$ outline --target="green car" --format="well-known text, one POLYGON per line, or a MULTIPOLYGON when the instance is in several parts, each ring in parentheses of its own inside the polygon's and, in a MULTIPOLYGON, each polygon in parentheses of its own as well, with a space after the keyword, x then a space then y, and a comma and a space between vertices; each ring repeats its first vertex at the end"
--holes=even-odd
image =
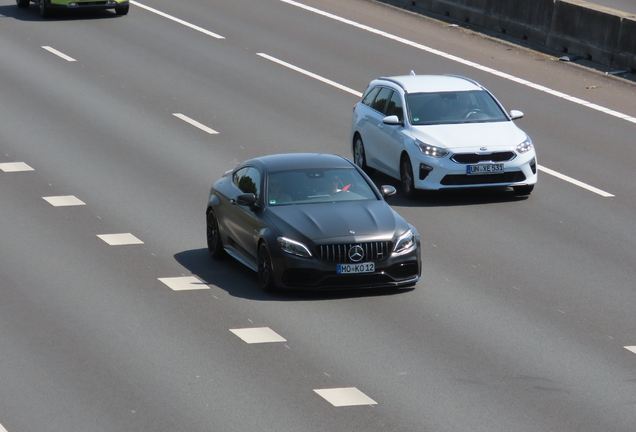
POLYGON ((129 10, 129 0, 100 0, 96 1, 88 0, 16 0, 17 6, 21 8, 28 8, 31 1, 37 5, 41 16, 45 18, 49 17, 53 11, 58 10, 89 9, 113 9, 117 15, 126 15, 129 10))

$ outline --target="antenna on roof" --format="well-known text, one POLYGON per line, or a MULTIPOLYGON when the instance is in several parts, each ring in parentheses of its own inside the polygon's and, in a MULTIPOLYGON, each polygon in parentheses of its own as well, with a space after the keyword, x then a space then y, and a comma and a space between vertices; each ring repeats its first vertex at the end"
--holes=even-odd
POLYGON ((415 76, 417 74, 412 70, 411 69, 410 74, 411 76, 415 76))

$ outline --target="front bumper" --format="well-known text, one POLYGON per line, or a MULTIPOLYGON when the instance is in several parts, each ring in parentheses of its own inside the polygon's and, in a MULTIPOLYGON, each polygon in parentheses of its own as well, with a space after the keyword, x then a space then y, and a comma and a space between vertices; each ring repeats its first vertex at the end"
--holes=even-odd
POLYGON ((483 187, 500 187, 534 185, 537 181, 537 168, 536 155, 533 150, 525 154, 519 154, 513 160, 502 162, 504 166, 504 172, 495 174, 476 174, 470 175, 466 173, 468 163, 458 163, 451 160, 450 155, 440 159, 424 156, 420 153, 410 154, 414 173, 414 185, 416 189, 433 190, 456 188, 483 187))
POLYGON ((337 263, 326 261, 316 257, 306 258, 299 257, 280 251, 272 256, 274 278, 276 285, 282 288, 316 290, 355 289, 360 289, 394 287, 410 287, 416 284, 421 276, 421 264, 420 243, 418 239, 416 249, 402 255, 391 255, 386 258, 375 261, 375 271, 371 273, 343 274, 336 274, 337 263))
POLYGON ((73 0, 52 0, 46 5, 52 9, 112 9, 129 5, 129 0, 118 1, 114 0, 91 1, 73 0))

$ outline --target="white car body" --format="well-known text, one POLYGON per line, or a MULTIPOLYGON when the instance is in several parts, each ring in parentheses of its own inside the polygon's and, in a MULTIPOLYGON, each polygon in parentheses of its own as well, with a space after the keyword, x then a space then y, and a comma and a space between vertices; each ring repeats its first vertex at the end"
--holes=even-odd
POLYGON ((356 104, 352 119, 351 142, 354 161, 370 173, 377 170, 402 181, 404 192, 411 197, 415 189, 434 190, 449 188, 488 187, 513 187, 518 194, 529 194, 537 181, 536 154, 531 139, 513 123, 513 119, 521 118, 523 113, 513 110, 508 114, 491 93, 477 83, 466 78, 454 76, 409 75, 376 79, 371 82, 361 101, 356 104), (436 114, 465 99, 471 102, 467 118, 441 117, 439 121, 421 119, 414 113, 419 109, 420 114, 427 110, 436 114), (440 110, 432 110, 425 102, 417 108, 409 106, 409 101, 430 101, 436 95, 449 99, 440 110), (387 94, 387 102, 374 103, 387 94), (434 150, 433 155, 424 153, 430 149, 434 150), (479 173, 468 173, 470 167, 479 173), (478 106, 481 101, 486 102, 483 106, 478 106))

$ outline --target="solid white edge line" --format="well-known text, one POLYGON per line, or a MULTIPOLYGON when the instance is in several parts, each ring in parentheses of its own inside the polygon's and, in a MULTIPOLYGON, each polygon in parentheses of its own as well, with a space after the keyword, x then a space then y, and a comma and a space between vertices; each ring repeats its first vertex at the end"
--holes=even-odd
POLYGON ((4 427, 0 424, 0 432, 8 432, 4 427))
POLYGON ((563 93, 489 67, 447 53, 377 29, 353 21, 292 0, 280 0, 280 1, 335 20, 387 38, 433 54, 483 71, 538 90, 572 102, 598 111, 636 124, 636 118, 563 93))
POLYGON ((61 58, 66 60, 70 62, 74 62, 77 61, 73 58, 49 46, 42 46, 42 48, 56 55, 61 58))
POLYGON ((257 55, 288 68, 308 76, 332 86, 352 94, 358 97, 362 97, 362 93, 356 90, 352 89, 328 79, 311 72, 288 63, 264 53, 257 53, 257 55))
MULTIPOLYGON (((271 61, 308 76, 348 92, 361 98, 361 93, 323 77, 273 57, 264 53, 258 53, 256 54, 271 61)), ((595 193, 604 197, 613 197, 614 195, 563 174, 557 172, 543 166, 538 166, 538 169, 563 180, 595 193)))
POLYGON ((636 346, 625 346, 624 348, 634 353, 635 355, 636 353, 636 346))
POLYGON ((539 165, 538 168, 539 170, 556 177, 567 182, 571 183, 580 187, 588 190, 604 197, 614 197, 615 195, 609 193, 582 182, 560 173, 550 169, 544 166, 539 165))
POLYGON ((188 117, 183 114, 179 113, 173 113, 174 116, 210 134, 216 134, 220 133, 216 131, 199 122, 188 117))
POLYGON ((142 8, 168 19, 188 27, 212 37, 219 39, 225 39, 225 37, 185 21, 153 8, 145 5, 133 0, 130 0, 130 3, 134 5, 142 8))

